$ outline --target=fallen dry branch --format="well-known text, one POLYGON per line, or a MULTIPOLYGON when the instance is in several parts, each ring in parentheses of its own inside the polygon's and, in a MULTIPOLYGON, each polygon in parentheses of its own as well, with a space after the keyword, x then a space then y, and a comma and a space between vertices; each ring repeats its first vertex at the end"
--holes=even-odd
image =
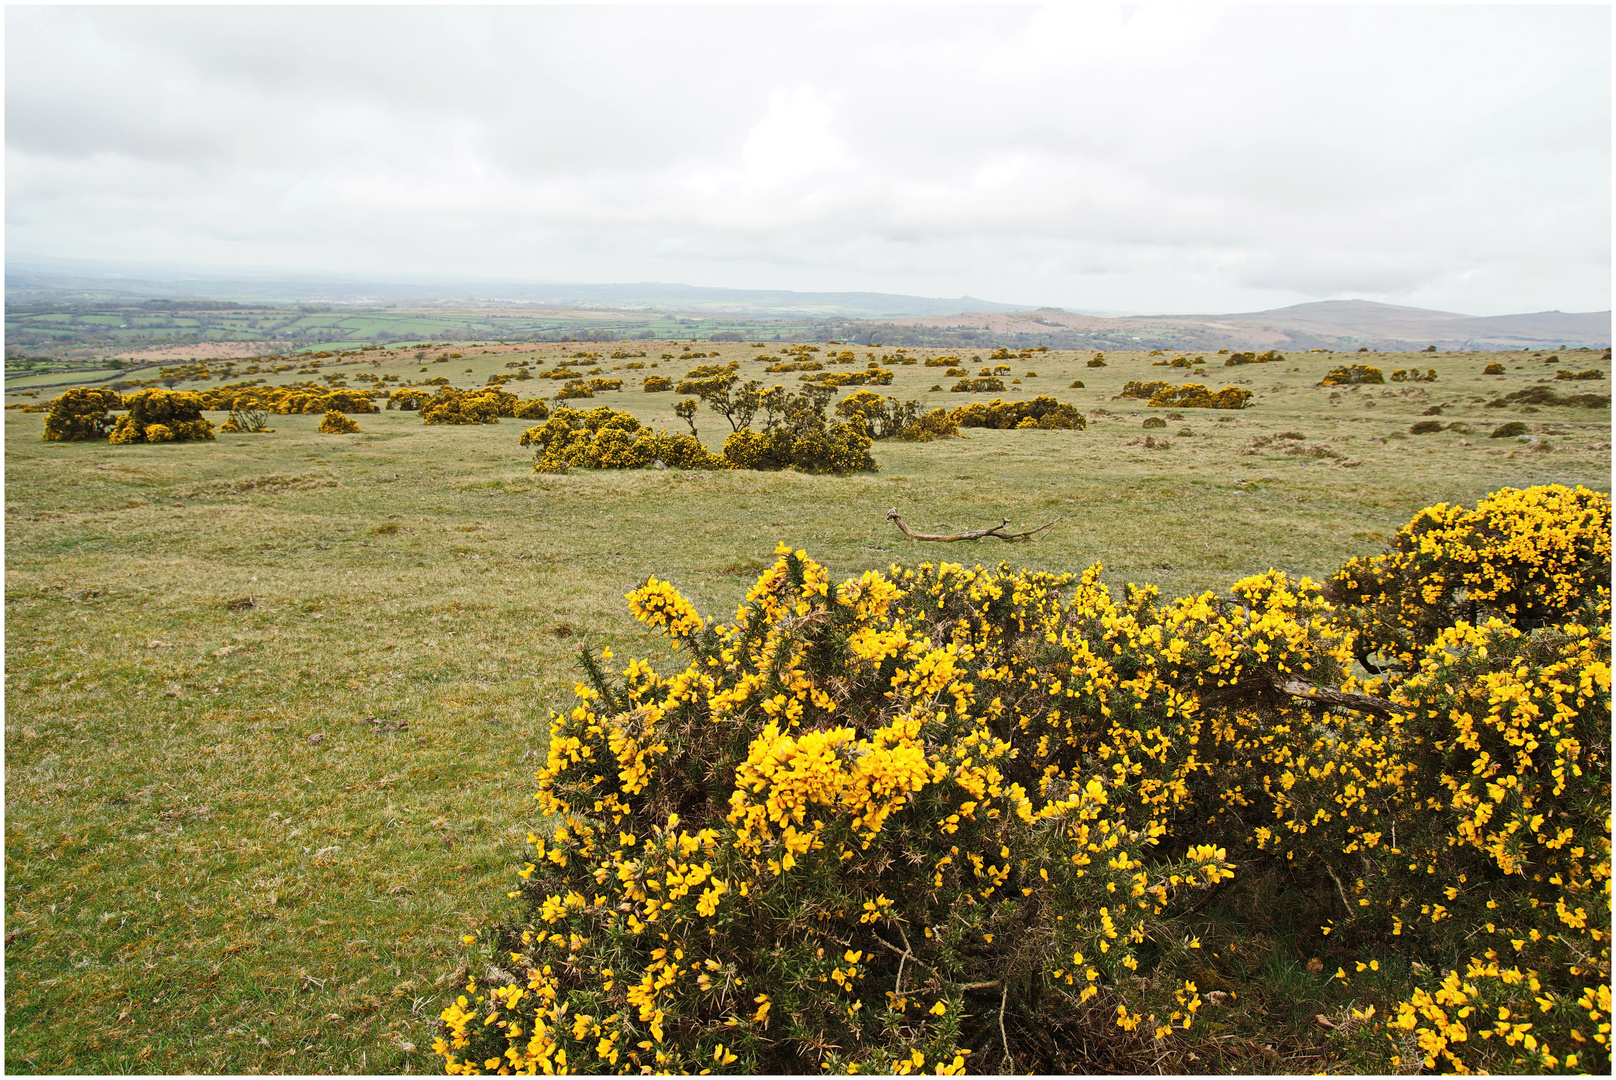
POLYGON ((1401 715, 1406 709, 1384 699, 1368 695, 1340 691, 1317 686, 1299 679, 1286 679, 1270 672, 1270 678, 1275 689, 1290 696, 1333 707, 1338 707, 1362 713, 1368 713, 1387 718, 1401 715))
POLYGON ((1062 519, 1058 517, 1043 526, 1017 533, 1007 533, 1002 531, 1010 525, 1009 519, 1003 519, 1000 524, 992 527, 953 534, 928 534, 915 532, 909 528, 899 515, 896 508, 891 508, 886 515, 908 539, 916 541, 952 542, 993 537, 1010 542, 1035 539, 1044 534, 1062 519))

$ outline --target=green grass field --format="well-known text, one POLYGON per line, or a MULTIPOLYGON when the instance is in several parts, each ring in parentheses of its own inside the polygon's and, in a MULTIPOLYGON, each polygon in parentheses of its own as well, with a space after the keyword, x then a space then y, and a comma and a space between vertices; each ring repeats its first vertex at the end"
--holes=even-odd
MULTIPOLYGON (((1165 596, 1218 588, 1271 566, 1319 577, 1353 554, 1375 552, 1419 507, 1542 482, 1610 489, 1609 409, 1486 407, 1495 396, 1552 379, 1556 367, 1603 370, 1605 380, 1552 383, 1561 393, 1608 392, 1610 363, 1593 354, 1416 354, 1367 358, 1384 369, 1436 367, 1439 381, 1329 390, 1315 385, 1329 367, 1365 356, 1310 354, 1226 370, 1209 354, 1211 388, 1238 382, 1258 394, 1243 412, 1183 410, 1161 430, 1141 426, 1164 411, 1113 397, 1128 379, 1184 380, 1143 353, 1110 354, 1105 369, 1086 368, 1087 352, 1011 360, 1017 397, 1049 392, 1089 415, 1087 432, 971 431, 961 441, 875 445, 879 473, 839 479, 786 473, 532 473, 519 420, 475 428, 427 427, 407 411, 360 416, 361 435, 318 435, 319 416, 275 416, 273 435, 222 435, 215 443, 122 446, 41 442, 43 415, 6 412, 6 1066, 10 1072, 434 1072, 430 1034, 462 957, 460 934, 501 915, 531 820, 531 774, 544 755, 548 710, 568 703, 579 641, 670 664, 666 647, 627 616, 622 595, 651 575, 672 580, 703 612, 726 618, 783 540, 845 576, 903 561, 999 562, 1066 571, 1104 562, 1108 580, 1158 584, 1165 596), (915 529, 1060 523, 1035 544, 905 542, 883 517, 894 506, 915 529), (1432 406, 1472 431, 1409 434, 1432 406), (1486 437, 1507 420, 1525 421, 1536 442, 1486 437), (1508 374, 1480 375, 1497 358, 1508 374)), ((626 389, 592 399, 674 427, 674 395, 642 393, 636 379, 716 361, 658 359, 688 348, 742 360, 742 375, 765 378, 750 346, 651 343, 641 371, 616 370, 626 389)), ((610 343, 480 351, 427 370, 474 386, 515 358, 613 351, 610 343)), ((1325 981, 1278 954, 1268 959, 1292 1006, 1275 1023, 1296 1040, 1325 981)), ((929 391, 943 369, 898 365, 887 393, 950 407, 993 396, 929 391)), ((1338 1070, 1342 1063, 1284 1047, 1271 1069, 1338 1070)), ((398 353, 370 370, 424 379, 413 356, 398 353)), ((704 410, 701 435, 716 449, 729 426, 704 410)), ((549 394, 558 384, 539 379, 509 384, 524 395, 549 394)), ((1235 1059, 1206 1067, 1261 1068, 1235 1059)))

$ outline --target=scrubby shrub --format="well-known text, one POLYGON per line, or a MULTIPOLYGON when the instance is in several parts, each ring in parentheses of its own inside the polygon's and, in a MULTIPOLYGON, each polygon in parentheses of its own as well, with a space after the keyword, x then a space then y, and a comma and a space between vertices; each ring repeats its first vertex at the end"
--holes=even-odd
POLYGON ((1007 388, 1002 379, 990 376, 973 378, 964 378, 955 383, 950 389, 951 392, 968 392, 972 393, 989 392, 1002 392, 1007 388))
POLYGON ((44 441, 97 441, 106 439, 115 424, 109 410, 122 409, 122 400, 116 392, 102 387, 80 387, 69 390, 52 400, 49 404, 42 437, 44 441))
POLYGON ((1162 417, 1146 417, 1142 423, 1142 427, 1147 429, 1158 428, 1164 428, 1168 425, 1166 419, 1162 417))
POLYGON ((862 422, 866 433, 874 440, 897 438, 907 441, 930 441, 940 438, 958 437, 958 425, 946 409, 927 410, 917 401, 900 402, 897 398, 886 397, 867 390, 859 390, 837 404, 835 410, 839 415, 862 422))
POLYGON ((962 367, 951 367, 945 371, 945 377, 958 378, 964 378, 968 377, 968 371, 962 367))
POLYGON ((1348 366, 1337 366, 1329 371, 1319 385, 1324 386, 1363 384, 1382 384, 1385 380, 1380 369, 1371 366, 1355 364, 1348 366))
POLYGON ((341 434, 356 433, 360 431, 358 423, 343 413, 332 409, 325 414, 318 429, 321 433, 330 434, 341 434))
POLYGON ((1497 362, 1492 362, 1485 365, 1482 373, 1485 375, 1502 375, 1506 374, 1506 369, 1504 364, 1497 362))
POLYGON ((418 410, 424 402, 431 400, 433 391, 419 387, 405 387, 391 392, 386 402, 386 409, 391 410, 396 409, 406 411, 418 410))
POLYGON ((1084 388, 1086 384, 1081 380, 1074 380, 1069 386, 1069 388, 1077 389, 1078 388, 1084 388))
POLYGON ((154 442, 213 440, 216 436, 213 424, 202 416, 203 400, 200 394, 147 388, 125 398, 123 404, 129 411, 118 420, 109 435, 109 441, 114 444, 154 442))
POLYGON ((1086 419, 1072 405, 1061 403, 1048 395, 1041 395, 1029 401, 1006 401, 995 399, 987 403, 974 403, 954 409, 952 417, 960 427, 1011 429, 1027 426, 1051 430, 1086 430, 1086 419))
POLYGON ((1245 407, 1252 396, 1252 392, 1236 387, 1225 387, 1215 392, 1209 391, 1203 384, 1187 383, 1176 387, 1167 387, 1157 391, 1146 403, 1152 407, 1168 407, 1226 409, 1237 410, 1245 407))
POLYGON ((550 411, 549 406, 543 398, 537 399, 527 399, 519 402, 512 411, 513 418, 522 419, 542 420, 548 418, 550 411))
POLYGON ((1498 426, 1489 434, 1488 438, 1511 438, 1529 434, 1530 429, 1524 422, 1516 421, 1511 421, 1498 426))
POLYGON ((605 469, 643 468, 659 460, 668 467, 684 469, 710 469, 726 467, 723 459, 709 453, 693 435, 672 434, 643 426, 632 414, 602 406, 586 412, 558 406, 544 424, 529 428, 519 439, 519 445, 536 447, 534 471, 550 473, 563 472, 570 467, 605 469))
POLYGON ((268 412, 248 404, 239 408, 232 408, 227 419, 219 428, 220 432, 233 433, 271 433, 275 430, 267 426, 268 412))
POLYGON ((1435 433, 1444 430, 1444 424, 1440 421, 1430 420, 1432 421, 1422 421, 1414 423, 1410 429, 1410 434, 1422 434, 1435 433))
POLYGON ((1603 372, 1597 369, 1590 369, 1574 373, 1564 369, 1556 371, 1555 379, 1560 380, 1571 380, 1576 381, 1604 379, 1603 372))
POLYGON ((878 369, 852 372, 824 372, 799 377, 800 381, 809 385, 820 386, 832 389, 850 385, 891 385, 894 376, 891 370, 878 369))
MULTIPOLYGON (((1365 971, 1402 971, 1390 1015, 1359 1009, 1353 1019, 1378 1037, 1411 1035, 1427 1068, 1604 1072, 1609 1066, 1609 504, 1587 503, 1592 558, 1606 569, 1558 591, 1544 626, 1454 620, 1398 668, 1364 681, 1349 674, 1362 598, 1329 603, 1311 583, 1271 571, 1216 593, 1159 604, 1154 590, 1131 587, 1119 602, 1093 566, 1080 577, 931 564, 836 583, 803 553, 782 549, 728 626, 711 626, 669 585, 652 578, 628 597, 631 611, 693 654, 686 669, 665 676, 640 659, 613 677, 587 648, 576 708, 554 715, 536 805, 549 821, 515 887, 513 919, 479 934, 463 995, 446 1009, 436 1049, 451 1071, 752 1072, 1058 1071, 1084 1063, 1061 1047, 1132 1046, 1134 1073, 1201 1035, 1203 998, 1191 974, 1223 969, 1188 931, 1195 910, 1222 883, 1285 890, 1285 903, 1244 909, 1255 928, 1303 908, 1327 913, 1325 951, 1349 986, 1365 971)), ((1564 494, 1501 492, 1476 512, 1497 534, 1470 548, 1472 532, 1389 552, 1407 596, 1445 587, 1442 558, 1493 588, 1466 553, 1495 552, 1523 574, 1510 587, 1548 586, 1530 539, 1561 526, 1564 494), (1437 560, 1421 569, 1402 561, 1416 547, 1437 560)), ((1411 1068, 1388 1039, 1380 1072, 1411 1068)))
POLYGON ((759 407, 766 412, 763 431, 754 431, 744 424, 727 438, 722 452, 733 467, 766 470, 789 468, 811 473, 830 473, 834 475, 876 471, 876 465, 869 452, 872 441, 861 418, 849 423, 828 420, 826 412, 831 390, 814 385, 795 395, 778 387, 760 397, 759 407))
MULTIPOLYGON (((1223 366, 1229 367, 1258 363, 1283 362, 1285 357, 1273 350, 1269 350, 1259 355, 1253 352, 1242 352, 1230 353, 1223 366)), ((1175 361, 1173 366, 1188 366, 1187 364, 1180 365, 1175 361)))
POLYGON ((950 356, 939 356, 927 359, 924 363, 926 367, 942 367, 946 368, 959 366, 961 362, 958 357, 950 356))
POLYGON ((1125 398, 1148 399, 1163 390, 1168 388, 1170 384, 1164 381, 1141 382, 1136 380, 1131 380, 1126 383, 1118 396, 1125 398))
POLYGON ((513 417, 521 400, 514 394, 493 388, 462 391, 448 386, 441 386, 431 398, 421 402, 419 409, 424 424, 496 424, 502 416, 513 417))
MULTIPOLYGON (((252 409, 279 415, 320 414, 333 409, 347 413, 374 413, 380 411, 371 399, 371 392, 344 388, 322 387, 308 382, 282 386, 251 386, 243 384, 228 385, 197 392, 203 400, 202 408, 209 410, 252 409)), ((376 396, 386 396, 382 390, 376 390, 376 396)))
POLYGON ((1092 368, 1103 368, 1107 366, 1107 362, 1104 358, 1103 354, 1096 354, 1096 356, 1087 361, 1087 367, 1092 368))
POLYGON ((646 378, 643 383, 644 391, 648 393, 669 391, 673 389, 674 383, 666 377, 653 375, 646 378))
POLYGON ((1515 405, 1569 406, 1592 408, 1608 408, 1611 400, 1608 395, 1584 394, 1558 395, 1551 387, 1539 385, 1524 388, 1487 402, 1488 408, 1500 408, 1515 405))
POLYGON ((1436 381, 1437 374, 1435 369, 1429 369, 1423 374, 1417 369, 1406 370, 1402 369, 1396 369, 1391 373, 1390 382, 1425 382, 1436 381))

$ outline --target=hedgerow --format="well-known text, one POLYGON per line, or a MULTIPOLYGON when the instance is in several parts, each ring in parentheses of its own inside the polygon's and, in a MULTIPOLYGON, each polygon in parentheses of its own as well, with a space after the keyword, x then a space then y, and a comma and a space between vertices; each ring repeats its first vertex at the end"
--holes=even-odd
POLYGON ((450 1072, 811 1072, 1012 1071, 1072 1063, 1061 1048, 1132 1038, 1147 1062, 1199 1037, 1204 999, 1188 972, 1216 965, 1185 927, 1207 893, 1243 876, 1280 878, 1296 896, 1335 913, 1323 928, 1359 969, 1335 976, 1350 983, 1382 959, 1420 960, 1387 1013, 1354 1013, 1385 1034, 1388 1065, 1410 1037, 1428 1069, 1599 1072, 1609 1067, 1609 501, 1587 492, 1498 492, 1463 529, 1439 506, 1444 551, 1425 564, 1388 551, 1387 588, 1422 594, 1453 565, 1481 566, 1477 619, 1529 595, 1534 616, 1468 622, 1461 606, 1399 665, 1362 679, 1350 667, 1372 603, 1333 603, 1311 582, 1272 570, 1215 593, 1161 603, 1149 587, 1114 597, 1099 577, 928 564, 832 583, 825 568, 783 546, 728 625, 709 624, 668 584, 652 578, 628 596, 630 611, 692 655, 684 670, 664 676, 639 659, 612 676, 587 648, 572 710, 554 715, 536 800, 553 827, 518 876, 516 918, 465 939, 482 953, 434 1045, 450 1072), (1565 499, 1588 511, 1560 539, 1565 499), (1520 545, 1543 536, 1555 557, 1533 560, 1520 545))
POLYGON ((123 398, 123 406, 129 411, 119 418, 109 434, 109 443, 116 444, 148 443, 213 440, 216 436, 213 424, 202 415, 204 399, 197 393, 152 389, 145 389, 123 398))

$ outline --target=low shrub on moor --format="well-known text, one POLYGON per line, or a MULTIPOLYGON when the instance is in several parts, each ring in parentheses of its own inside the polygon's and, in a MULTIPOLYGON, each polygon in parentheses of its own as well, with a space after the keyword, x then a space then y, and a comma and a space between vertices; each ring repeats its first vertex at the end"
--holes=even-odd
POLYGON ((1333 913, 1324 928, 1345 980, 1400 955, 1411 975, 1386 1013, 1359 1009, 1353 1019, 1384 1033, 1387 1072, 1409 1044, 1427 1069, 1601 1072, 1609 1064, 1609 501, 1586 491, 1501 492, 1472 512, 1433 506, 1404 531, 1474 515, 1432 561, 1400 540, 1381 562, 1349 563, 1337 578, 1379 574, 1374 596, 1338 581, 1340 603, 1276 570, 1236 583, 1229 599, 1210 593, 1162 604, 1148 587, 1114 598, 1094 566, 1080 576, 928 564, 833 583, 824 568, 783 546, 728 625, 710 625, 670 585, 652 578, 628 596, 630 611, 692 654, 685 669, 666 676, 637 659, 615 676, 586 648, 575 708, 553 717, 537 805, 553 824, 518 877, 516 918, 465 939, 484 953, 434 1043, 450 1072, 942 1072, 1082 1069, 1086 1047, 1131 1038, 1143 1065, 1199 1033, 1205 1002, 1193 976, 1219 966, 1183 928, 1210 891, 1243 877, 1276 878, 1300 901, 1333 913), (1533 616, 1466 621, 1458 604, 1374 678, 1356 678, 1349 667, 1378 610, 1425 595, 1470 555, 1481 615, 1509 611, 1505 595, 1531 595, 1533 616), (1531 559, 1520 539, 1555 525, 1567 499, 1588 511, 1550 563, 1531 559))

